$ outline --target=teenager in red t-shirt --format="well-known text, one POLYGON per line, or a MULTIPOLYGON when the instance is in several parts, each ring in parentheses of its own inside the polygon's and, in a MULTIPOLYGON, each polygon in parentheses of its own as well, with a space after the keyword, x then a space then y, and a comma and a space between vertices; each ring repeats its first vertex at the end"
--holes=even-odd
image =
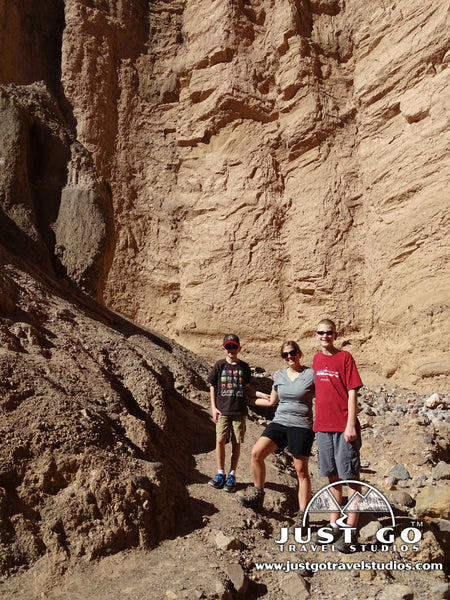
MULTIPOLYGON (((313 429, 316 433, 316 439, 318 447, 320 475, 328 477, 330 483, 345 479, 359 480, 360 459, 359 452, 361 445, 360 425, 357 416, 357 391, 363 385, 352 356, 349 352, 335 348, 334 343, 337 337, 336 327, 333 321, 326 319, 317 324, 316 337, 322 350, 314 356, 313 363, 315 378, 315 421, 313 429)), ((352 543, 346 543, 335 521, 342 515, 338 512, 330 514, 330 523, 335 535, 335 547, 344 552, 350 552, 350 546, 356 541, 356 535, 352 535, 352 543)), ((342 501, 342 484, 330 488, 339 506, 342 501)), ((347 525, 356 527, 358 519, 358 512, 349 513, 347 525)), ((360 492, 360 484, 349 484, 349 500, 355 492, 360 492)))

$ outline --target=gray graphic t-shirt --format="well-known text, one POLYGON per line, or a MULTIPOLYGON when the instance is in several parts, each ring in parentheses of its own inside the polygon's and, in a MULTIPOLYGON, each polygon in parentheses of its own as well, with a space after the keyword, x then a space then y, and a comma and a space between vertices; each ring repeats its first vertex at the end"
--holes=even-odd
POLYGON ((273 422, 286 426, 297 427, 312 428, 313 423, 312 402, 315 390, 314 383, 314 372, 312 368, 308 367, 303 367, 303 369, 296 378, 292 382, 287 375, 287 369, 278 372, 273 385, 273 389, 277 391, 279 401, 273 422))

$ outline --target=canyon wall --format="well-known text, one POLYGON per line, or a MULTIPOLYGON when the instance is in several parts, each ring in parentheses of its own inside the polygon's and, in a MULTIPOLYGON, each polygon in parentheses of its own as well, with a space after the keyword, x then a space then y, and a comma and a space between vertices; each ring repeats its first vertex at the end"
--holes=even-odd
MULTIPOLYGON (((449 93, 448 2, 324 0, 132 0, 0 0, 0 518, 0 578, 37 563, 32 586, 22 586, 20 597, 57 583, 70 562, 77 565, 129 548, 151 548, 171 536, 189 533, 220 513, 203 492, 213 464, 214 434, 205 377, 226 331, 240 333, 245 359, 269 369, 279 367, 278 346, 285 337, 300 340, 309 363, 314 351, 313 333, 316 321, 325 315, 337 319, 343 346, 353 352, 367 382, 390 378, 390 382, 432 391, 446 390, 450 364, 447 348, 450 278, 448 264, 449 93)), ((388 448, 392 441, 392 420, 410 441, 398 437, 385 456, 397 458, 409 448, 420 473, 439 462, 448 438, 445 417, 422 411, 422 398, 382 391, 362 393, 364 427, 386 414, 390 422, 377 421, 375 439, 388 448), (399 398, 406 399, 405 418, 392 419, 399 398)), ((179 568, 180 545, 177 537, 173 563, 185 586, 185 571, 179 568)), ((383 479, 386 465, 374 460, 383 479)), ((210 549, 203 536, 198 548, 210 549)))
MULTIPOLYGON (((40 131, 29 101, 22 121, 22 159, 9 150, 17 181, 39 146, 45 168, 19 193, 8 179, 1 205, 14 226, 21 229, 15 199, 25 197, 28 235, 41 250, 41 267, 70 279, 118 311, 173 338, 211 361, 220 354, 221 337, 230 330, 240 334, 246 360, 270 368, 278 366, 278 346, 285 337, 300 341, 309 364, 315 349, 313 334, 316 321, 326 315, 337 320, 343 345, 354 354, 368 381, 387 377, 401 385, 437 390, 445 388, 450 366, 445 340, 450 332, 448 316, 450 281, 448 258, 449 214, 449 2, 326 0, 187 0, 160 1, 84 0, 53 1, 40 8, 25 0, 12 4, 0 0, 0 12, 4 14, 0 74, 5 100, 18 110, 34 89, 35 105, 47 105, 46 135, 30 136, 29 131, 40 131), (42 218, 42 207, 50 184, 54 200, 42 218), (59 157, 55 169, 46 162, 49 151, 59 157)), ((10 232, 1 239, 8 247, 18 245, 10 232)))

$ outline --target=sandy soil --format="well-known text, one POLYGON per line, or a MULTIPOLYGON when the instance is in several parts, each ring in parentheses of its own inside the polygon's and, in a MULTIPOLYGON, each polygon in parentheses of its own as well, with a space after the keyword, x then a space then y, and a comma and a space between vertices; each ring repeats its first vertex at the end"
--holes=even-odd
MULTIPOLYGON (((5 600, 151 600, 212 598, 266 598, 277 600, 283 598, 318 598, 322 600, 378 598, 381 591, 391 584, 404 584, 414 589, 415 598, 433 598, 431 587, 445 581, 443 573, 427 573, 398 571, 362 572, 337 570, 336 565, 364 560, 402 560, 397 552, 382 553, 358 552, 353 555, 344 555, 337 552, 281 552, 275 541, 279 536, 281 527, 291 523, 296 509, 295 479, 288 455, 273 456, 267 460, 267 483, 265 507, 260 514, 241 507, 236 500, 236 495, 214 489, 206 483, 215 471, 214 437, 212 426, 210 449, 195 456, 195 475, 188 484, 190 500, 179 517, 177 535, 164 541, 151 551, 126 551, 89 564, 79 563, 50 581, 39 574, 48 572, 39 561, 31 570, 8 579, 0 585, 1 597, 5 600), (325 571, 297 573, 257 571, 255 562, 292 561, 330 562, 336 566, 325 571)), ((264 426, 255 418, 248 421, 248 433, 242 449, 236 493, 241 493, 251 481, 249 458, 252 446, 264 426)), ((313 493, 327 483, 318 475, 316 456, 311 461, 313 493)), ((316 525, 326 522, 316 517, 316 525)))

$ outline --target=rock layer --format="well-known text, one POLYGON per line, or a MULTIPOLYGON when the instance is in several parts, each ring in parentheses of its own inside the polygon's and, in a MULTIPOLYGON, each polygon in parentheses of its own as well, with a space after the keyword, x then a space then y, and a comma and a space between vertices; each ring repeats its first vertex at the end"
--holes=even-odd
MULTIPOLYGON (((204 409, 209 405, 204 380, 208 365, 172 340, 136 325, 86 298, 68 281, 122 313, 168 334, 213 361, 225 330, 240 333, 248 360, 271 367, 281 337, 298 338, 310 362, 314 324, 324 314, 337 318, 343 345, 354 353, 361 369, 435 392, 444 387, 450 366, 443 341, 448 334, 448 136, 448 17, 446 1, 428 3, 400 1, 391 6, 353 0, 174 0, 170 1, 74 0, 0 2, 0 281, 0 517, 0 571, 2 575, 38 562, 39 578, 58 577, 67 566, 133 547, 152 547, 164 538, 193 529, 216 507, 194 497, 187 502, 187 484, 204 486, 210 476, 198 470, 193 456, 214 449, 214 429, 204 409)), ((389 447, 381 476, 387 476, 402 447, 392 430, 401 423, 417 449, 409 492, 428 479, 418 467, 425 466, 448 498, 446 458, 449 414, 435 416, 448 402, 447 396, 435 394, 410 425, 385 402, 363 406, 362 420, 372 458, 382 445, 389 447)), ((440 504, 426 508, 429 491, 417 494, 419 518, 449 517, 440 504)), ((397 477, 387 483, 402 511, 414 497, 396 489, 397 477)), ((246 571, 240 567, 228 575, 236 587, 246 584, 246 571)), ((427 558, 442 556, 430 535, 427 558)), ((448 522, 441 518, 439 541, 447 531, 448 522)), ((184 578, 177 546, 176 573, 184 578)))
POLYGON ((55 577, 72 562, 87 561, 132 547, 150 548, 172 533, 181 513, 196 522, 195 507, 180 509, 187 498, 185 482, 194 476, 192 454, 208 444, 213 447, 214 439, 209 417, 189 400, 199 398, 206 389, 207 364, 173 342, 139 327, 82 296, 67 298, 67 290, 56 285, 47 277, 33 276, 0 247, 0 412, 0 577, 41 560, 41 569, 46 578, 55 577))
POLYGON ((1 79, 21 86, 33 82, 33 66, 59 104, 67 128, 93 162, 89 167, 64 159, 75 179, 89 179, 77 190, 65 189, 55 207, 56 250, 50 248, 68 274, 115 309, 155 329, 166 332, 212 361, 225 331, 240 332, 250 362, 275 366, 279 342, 286 337, 300 340, 309 363, 315 347, 312 335, 316 321, 325 315, 337 319, 343 344, 354 353, 363 372, 394 379, 397 383, 434 391, 444 388, 450 362, 441 341, 450 333, 447 315, 450 284, 448 264, 449 207, 447 190, 449 129, 448 4, 444 0, 428 3, 401 0, 391 7, 374 1, 304 0, 256 1, 183 0, 144 2, 68 0, 63 7, 56 0, 45 9, 22 0, 16 14, 8 4, 1 4, 15 30, 34 54, 22 54, 8 32, 1 43, 18 58, 17 70, 0 58, 1 79), (98 241, 94 269, 85 275, 85 246, 92 235, 98 241), (47 23, 43 39, 28 23, 47 23), (76 220, 79 232, 71 236, 70 225, 76 220))

